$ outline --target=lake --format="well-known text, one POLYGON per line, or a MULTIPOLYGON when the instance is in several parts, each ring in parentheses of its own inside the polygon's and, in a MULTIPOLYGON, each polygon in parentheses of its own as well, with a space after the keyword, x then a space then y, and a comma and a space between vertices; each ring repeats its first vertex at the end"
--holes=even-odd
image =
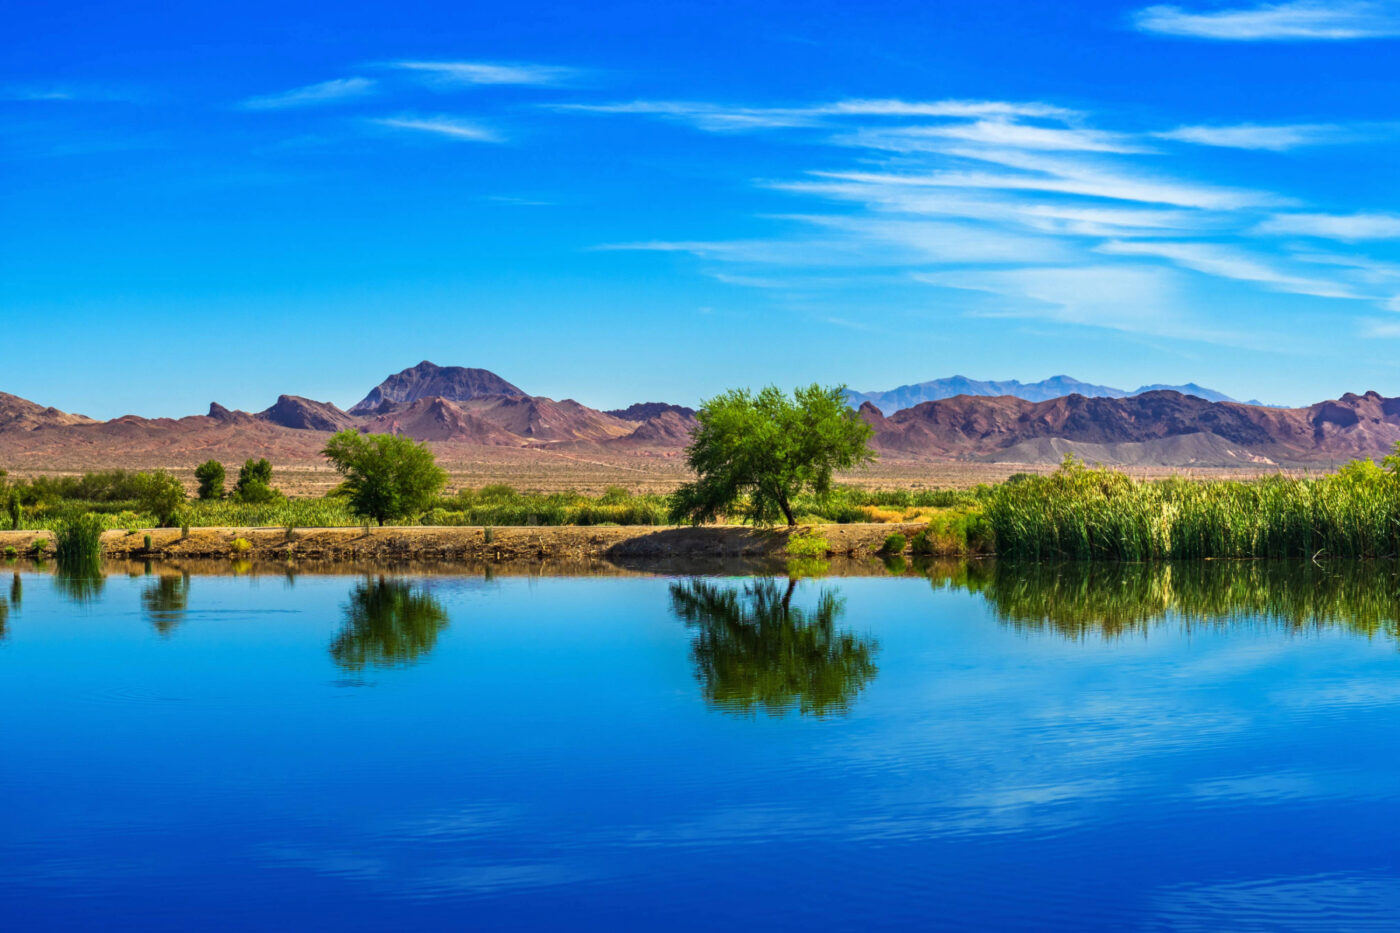
POLYGON ((200 575, 136 566, 77 580, 25 565, 0 571, 0 912, 5 930, 638 929, 1395 930, 1400 901, 1400 587, 1391 564, 1205 564, 1167 566, 938 564, 896 574, 811 578, 618 574, 569 577, 440 572, 200 575))

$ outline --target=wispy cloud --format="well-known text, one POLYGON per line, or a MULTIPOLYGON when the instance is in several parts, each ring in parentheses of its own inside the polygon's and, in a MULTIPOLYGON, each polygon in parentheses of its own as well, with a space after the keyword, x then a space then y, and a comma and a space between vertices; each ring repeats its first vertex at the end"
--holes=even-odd
POLYGON ((502 136, 493 129, 474 122, 459 118, 446 116, 426 117, 406 117, 378 118, 370 120, 374 124, 391 129, 433 134, 457 140, 495 143, 504 141, 502 136))
POLYGON ((1214 276, 1257 283, 1274 290, 1325 298, 1364 299, 1372 296, 1359 294, 1350 286, 1336 281, 1292 274, 1279 269, 1267 261, 1230 246, 1199 242, 1144 242, 1112 241, 1099 246, 1098 250, 1106 254, 1142 257, 1154 256, 1167 259, 1183 267, 1214 276))
POLYGON ((641 100, 601 104, 566 104, 553 106, 555 110, 605 114, 636 114, 657 116, 686 122, 703 131, 720 133, 764 129, 827 126, 834 120, 851 117, 1012 118, 1068 119, 1078 115, 1075 111, 1043 103, 966 100, 951 100, 924 102, 893 99, 852 99, 813 105, 789 107, 747 107, 688 101, 641 100))
POLYGON ((502 63, 451 61, 401 61, 391 63, 391 67, 417 73, 434 83, 456 85, 488 85, 553 86, 567 83, 583 73, 578 69, 560 66, 524 63, 502 63))
POLYGON ((1089 114, 1049 104, 987 101, 844 101, 785 107, 653 101, 562 106, 567 110, 679 120, 708 132, 817 130, 783 135, 797 146, 868 150, 847 167, 809 169, 800 177, 756 179, 764 188, 841 206, 841 213, 823 209, 765 216, 766 221, 799 224, 788 232, 761 239, 696 241, 681 238, 619 244, 605 248, 688 253, 703 261, 699 271, 733 283, 800 289, 809 298, 820 288, 841 289, 875 269, 925 284, 1000 295, 1005 303, 964 313, 1032 317, 1154 336, 1278 350, 1280 342, 1224 329, 1204 318, 1183 295, 1202 285, 1190 272, 1275 292, 1389 305, 1398 290, 1372 261, 1332 264, 1244 239, 1274 233, 1378 238, 1391 228, 1389 215, 1336 216, 1307 213, 1303 203, 1281 192, 1213 184, 1194 167, 1182 177, 1165 169, 1176 150, 1166 140, 1267 151, 1357 138, 1355 129, 1331 124, 1185 126, 1158 135, 1095 127, 1089 114))
POLYGON ((10 84, 0 86, 0 101, 25 102, 136 102, 146 96, 132 88, 96 85, 39 84, 10 84))
POLYGON ((1349 128, 1333 124, 1304 124, 1282 125, 1239 124, 1231 126, 1184 126, 1168 131, 1159 132, 1152 134, 1159 138, 1208 146, 1256 150, 1284 151, 1300 147, 1351 142, 1357 138, 1357 133, 1349 128))
POLYGON ((360 77, 351 77, 325 81, 273 94, 251 97, 243 101, 241 105, 246 110, 268 110, 289 109, 327 105, 367 96, 376 90, 376 82, 371 79, 360 77))
POLYGON ((1261 222, 1254 228, 1253 232, 1268 235, 1294 235, 1351 241, 1400 238, 1400 215, 1372 213, 1359 213, 1346 215, 1315 213, 1289 213, 1275 215, 1261 222))
POLYGON ((1217 40, 1249 41, 1308 40, 1352 40, 1400 35, 1400 13, 1394 3, 1359 0, 1294 0, 1294 2, 1271 3, 1205 12, 1192 12, 1175 5, 1154 5, 1138 11, 1132 19, 1140 31, 1166 35, 1217 40))
POLYGON ((930 126, 896 127, 862 131, 849 139, 853 144, 875 148, 902 150, 926 148, 929 141, 948 140, 1037 150, 1124 153, 1150 152, 1151 148, 1125 134, 1082 128, 1046 127, 997 118, 930 126))

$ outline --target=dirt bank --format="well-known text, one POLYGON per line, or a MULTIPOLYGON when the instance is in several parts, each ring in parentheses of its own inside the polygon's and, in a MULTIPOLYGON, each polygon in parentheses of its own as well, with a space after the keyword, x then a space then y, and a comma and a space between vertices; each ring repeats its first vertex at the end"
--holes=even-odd
MULTIPOLYGON (((167 559, 184 558, 227 559, 424 561, 439 560, 490 562, 554 560, 605 560, 622 565, 635 561, 688 561, 736 558, 781 558, 787 541, 788 529, 767 530, 736 526, 690 527, 627 526, 556 526, 494 527, 488 540, 484 527, 404 527, 372 528, 368 535, 360 528, 229 528, 192 528, 187 538, 177 529, 119 530, 106 532, 102 538, 103 556, 116 559, 167 559)), ((867 557, 879 551, 888 535, 898 532, 909 538, 924 526, 916 524, 859 524, 802 526, 802 530, 814 530, 827 538, 832 556, 867 557)), ((0 532, 0 554, 12 546, 17 554, 30 555, 36 541, 46 541, 45 557, 53 553, 53 534, 46 532, 0 532)))

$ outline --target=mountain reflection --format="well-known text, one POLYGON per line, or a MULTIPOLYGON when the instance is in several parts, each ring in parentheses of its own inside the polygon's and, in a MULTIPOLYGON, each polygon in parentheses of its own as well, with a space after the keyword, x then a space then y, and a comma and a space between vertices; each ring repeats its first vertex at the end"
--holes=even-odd
POLYGON ((1337 561, 1333 562, 1199 561, 1186 563, 1124 564, 1082 562, 1059 564, 952 564, 933 567, 929 574, 935 585, 981 594, 1002 621, 1026 631, 1052 631, 1073 640, 1093 636, 1110 639, 1133 633, 1145 634, 1168 618, 1191 624, 1251 621, 1299 631, 1338 627, 1369 637, 1381 634, 1400 641, 1400 567, 1389 562, 1337 561))
POLYGON ((187 609, 190 580, 189 573, 178 576, 162 575, 151 581, 142 592, 141 600, 148 619, 160 634, 167 635, 183 621, 187 609))
POLYGON ((721 585, 702 578, 673 583, 670 590, 673 612, 696 632, 691 651, 707 703, 729 711, 752 713, 760 709, 770 715, 780 715, 796 706, 802 713, 820 716, 846 713, 857 695, 879 672, 872 659, 879 646, 874 642, 837 629, 835 623, 844 612, 845 602, 830 590, 823 590, 811 610, 793 606, 796 578, 781 584, 770 578, 737 585, 721 585))
POLYGON ((358 582, 352 590, 345 611, 345 624, 330 646, 330 654, 336 663, 347 670, 360 670, 367 666, 378 667, 406 666, 415 662, 434 647, 439 633, 448 624, 448 615, 436 598, 422 586, 398 579, 379 577, 358 582))

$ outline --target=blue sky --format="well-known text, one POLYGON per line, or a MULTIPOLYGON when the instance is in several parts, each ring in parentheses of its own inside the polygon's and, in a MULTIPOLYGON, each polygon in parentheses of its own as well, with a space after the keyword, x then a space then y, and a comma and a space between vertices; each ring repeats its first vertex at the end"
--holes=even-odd
POLYGON ((231 5, 124 2, 26 4, 7 17, 12 43, 0 65, 0 390, 96 416, 190 414, 213 401, 257 411, 283 391, 350 405, 386 374, 422 360, 490 368, 531 392, 608 407, 645 399, 690 402, 733 385, 845 382, 864 391, 947 375, 1035 380, 1058 372, 1117 386, 1195 381, 1240 397, 1301 404, 1368 388, 1400 396, 1400 175, 1397 171, 1400 2, 1060 3, 1056 2, 686 3, 403 2, 365 7, 288 1, 231 5))

